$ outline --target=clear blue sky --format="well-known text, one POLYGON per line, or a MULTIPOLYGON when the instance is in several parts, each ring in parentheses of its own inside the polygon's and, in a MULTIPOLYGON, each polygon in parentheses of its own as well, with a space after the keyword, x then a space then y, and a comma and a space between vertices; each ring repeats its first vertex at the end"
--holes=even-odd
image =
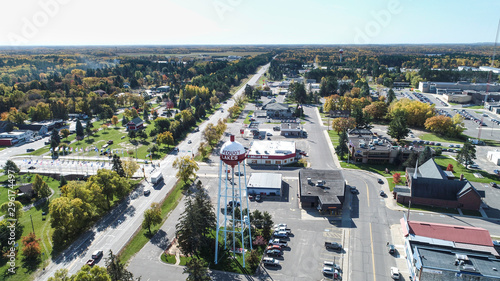
POLYGON ((316 0, 301 1, 291 0, 145 0, 138 1, 76 0, 24 0, 20 1, 1 1, 0 8, 3 12, 0 18, 0 45, 148 45, 152 44, 167 45, 192 44, 331 44, 462 43, 493 42, 500 16, 500 0, 473 1, 457 0, 360 0, 356 1, 316 0))

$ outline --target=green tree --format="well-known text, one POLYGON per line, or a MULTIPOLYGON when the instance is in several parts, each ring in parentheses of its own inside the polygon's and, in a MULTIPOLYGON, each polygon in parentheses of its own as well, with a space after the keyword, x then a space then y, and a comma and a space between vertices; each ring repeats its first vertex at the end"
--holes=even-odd
POLYGON ((262 233, 265 239, 268 240, 272 237, 271 236, 272 227, 274 223, 272 219, 272 216, 266 211, 265 211, 262 213, 263 229, 262 233))
POLYGON ((111 122, 113 124, 116 128, 116 126, 118 123, 118 117, 114 115, 113 117, 112 115, 111 122))
POLYGON ((48 280, 49 281, 72 281, 71 277, 69 276, 68 275, 68 269, 63 268, 56 271, 53 277, 49 277, 48 280))
POLYGON ((113 157, 112 161, 113 165, 112 166, 112 170, 116 172, 120 177, 126 177, 126 174, 124 170, 122 162, 120 158, 117 154, 114 154, 113 157))
POLYGON ((256 249, 253 249, 250 253, 250 254, 246 256, 246 261, 252 271, 255 271, 259 265, 260 263, 260 255, 256 249))
POLYGON ((295 101, 300 104, 303 104, 307 102, 307 94, 303 83, 293 83, 289 86, 290 96, 294 101, 295 101))
POLYGON ((476 149, 474 143, 473 145, 470 141, 466 141, 468 142, 465 142, 461 150, 458 152, 457 157, 457 161, 466 167, 469 165, 474 163, 473 159, 476 159, 476 149))
POLYGON ((122 262, 119 256, 114 255, 112 251, 110 250, 109 249, 109 253, 105 263, 107 271, 112 281, 133 280, 133 274, 126 269, 127 267, 125 262, 122 262))
POLYGON ((12 174, 12 173, 16 174, 20 172, 20 170, 16 164, 11 160, 7 160, 4 166, 3 165, 4 174, 7 175, 12 174))
POLYGON ((245 87, 244 93, 247 98, 252 98, 253 89, 252 86, 251 87, 248 83, 245 87))
POLYGON ((63 187, 64 186, 68 183, 64 176, 62 175, 60 175, 60 182, 59 187, 63 187))
POLYGON ((77 138, 83 139, 84 135, 84 129, 82 125, 80 120, 77 120, 76 125, 76 134, 77 138))
POLYGON ((60 132, 65 139, 66 137, 66 141, 69 135, 70 135, 70 131, 67 129, 62 129, 60 132))
POLYGON ((213 279, 210 276, 208 271, 208 267, 206 263, 203 259, 195 258, 192 259, 186 263, 186 267, 184 268, 183 273, 188 274, 187 281, 208 281, 213 279))
POLYGON ((129 178, 133 176, 136 171, 139 167, 139 165, 135 160, 131 159, 125 159, 122 163, 123 169, 125 172, 126 177, 129 178))
POLYGON ((410 168, 415 167, 418 159, 418 154, 414 151, 412 151, 405 162, 402 165, 405 167, 410 168))
POLYGON ((361 107, 355 107, 353 111, 352 112, 352 117, 355 119, 356 123, 356 128, 366 129, 370 129, 374 126, 371 126, 371 117, 369 113, 363 111, 361 107))
POLYGON ((396 98, 396 97, 395 93, 392 88, 390 89, 389 90, 387 96, 387 104, 391 104, 393 100, 394 101, 396 98))
POLYGON ((198 148, 198 152, 202 158, 202 159, 206 159, 207 156, 209 151, 207 146, 205 142, 201 142, 199 147, 198 148))
POLYGON ((150 208, 144 212, 144 219, 142 225, 143 228, 147 228, 150 235, 151 233, 151 226, 153 226, 161 223, 162 221, 161 213, 161 209, 158 203, 152 203, 150 208))
POLYGON ((23 205, 18 201, 11 201, 3 203, 0 207, 0 212, 1 210, 4 214, 5 212, 5 216, 16 220, 22 217, 24 212, 23 209, 23 205))
POLYGON ((60 137, 58 131, 55 129, 53 129, 51 134, 50 143, 51 148, 56 148, 60 143, 60 137))
POLYGON ((344 131, 340 134, 339 141, 339 145, 335 147, 335 150, 340 159, 343 159, 345 155, 349 153, 349 150, 347 145, 348 139, 348 137, 346 131, 344 131))
POLYGON ((88 180, 87 184, 96 184, 102 188, 102 193, 106 198, 107 206, 108 210, 110 206, 110 203, 114 196, 121 197, 125 196, 130 191, 130 185, 125 177, 121 177, 117 172, 104 169, 98 170, 96 175, 91 176, 88 180))
POLYGON ((208 194, 207 194, 206 190, 199 188, 196 192, 193 198, 188 198, 185 204, 185 210, 182 214, 176 227, 176 235, 178 239, 178 243, 186 254, 194 255, 198 256, 201 249, 209 247, 210 243, 210 236, 216 225, 216 216, 208 194))
POLYGON ((428 146, 426 146, 423 151, 419 154, 418 161, 419 165, 421 165, 428 161, 428 160, 432 158, 432 151, 430 147, 428 146))
POLYGON ((164 132, 159 134, 157 138, 157 143, 161 144, 165 144, 168 146, 170 146, 174 144, 174 139, 172 134, 170 131, 166 131, 164 132))
POLYGON ((111 281, 111 279, 105 267, 95 266, 91 267, 88 265, 84 265, 76 274, 71 277, 71 281, 111 281))
POLYGON ((45 198, 51 195, 51 191, 48 185, 42 178, 40 175, 36 174, 35 177, 35 179, 33 183, 33 189, 35 193, 36 193, 38 198, 45 198))
POLYGON ((131 139, 135 139, 137 135, 135 130, 129 130, 128 133, 128 137, 131 139))
POLYGON ((172 166, 178 170, 176 177, 180 179, 185 183, 192 177, 193 177, 197 176, 195 172, 199 170, 198 164, 189 156, 182 156, 184 157, 179 157, 175 159, 172 166))
POLYGON ((393 138, 396 138, 399 143, 401 139, 405 139, 408 135, 410 131, 408 128, 407 121, 407 115, 405 111, 399 110, 393 113, 391 122, 390 123, 388 127, 387 134, 393 138))

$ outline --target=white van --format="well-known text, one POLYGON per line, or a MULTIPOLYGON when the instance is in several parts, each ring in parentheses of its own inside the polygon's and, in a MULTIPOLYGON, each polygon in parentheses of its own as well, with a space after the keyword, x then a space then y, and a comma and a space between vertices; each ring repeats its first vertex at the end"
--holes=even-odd
POLYGON ((398 268, 395 267, 391 267, 391 278, 395 280, 399 280, 400 278, 400 276, 398 268))

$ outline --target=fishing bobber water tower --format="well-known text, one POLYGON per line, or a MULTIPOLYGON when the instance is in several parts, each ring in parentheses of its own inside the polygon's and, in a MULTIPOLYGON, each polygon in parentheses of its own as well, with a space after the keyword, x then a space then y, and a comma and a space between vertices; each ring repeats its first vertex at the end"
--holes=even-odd
POLYGON ((343 50, 344 49, 340 49, 339 52, 339 62, 342 62, 343 50))
POLYGON ((216 245, 215 248, 215 264, 217 264, 219 259, 218 255, 219 243, 219 233, 223 238, 224 249, 230 248, 234 255, 241 252, 243 256, 243 267, 245 267, 245 254, 246 248, 252 249, 251 232, 249 214, 246 178, 246 171, 244 163, 247 153, 244 147, 241 143, 235 141, 235 136, 231 134, 230 140, 223 144, 220 151, 220 162, 218 188, 217 215, 216 245), (232 245, 227 245, 228 235, 231 235, 232 245), (236 248, 236 241, 238 238, 241 242, 241 247, 236 248), (239 216, 235 211, 236 207, 240 209, 239 216), (248 235, 246 238, 243 232, 248 231, 248 235), (242 213, 246 206, 246 214, 242 213), (221 219, 221 212, 223 217, 221 219))

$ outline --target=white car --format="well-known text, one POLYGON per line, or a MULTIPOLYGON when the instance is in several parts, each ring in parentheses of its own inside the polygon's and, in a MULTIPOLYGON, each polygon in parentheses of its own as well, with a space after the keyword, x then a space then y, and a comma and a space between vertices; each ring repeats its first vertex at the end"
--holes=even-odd
POLYGON ((322 272, 323 274, 328 275, 333 275, 333 279, 338 278, 338 270, 335 269, 331 267, 325 266, 324 268, 323 266, 322 272))
POLYGON ((471 164, 466 166, 468 167, 466 168, 471 169, 479 169, 479 166, 476 164, 471 164))
POLYGON ((324 261, 324 263, 323 263, 325 267, 330 267, 336 270, 340 270, 340 266, 337 264, 336 264, 332 261, 324 261))

